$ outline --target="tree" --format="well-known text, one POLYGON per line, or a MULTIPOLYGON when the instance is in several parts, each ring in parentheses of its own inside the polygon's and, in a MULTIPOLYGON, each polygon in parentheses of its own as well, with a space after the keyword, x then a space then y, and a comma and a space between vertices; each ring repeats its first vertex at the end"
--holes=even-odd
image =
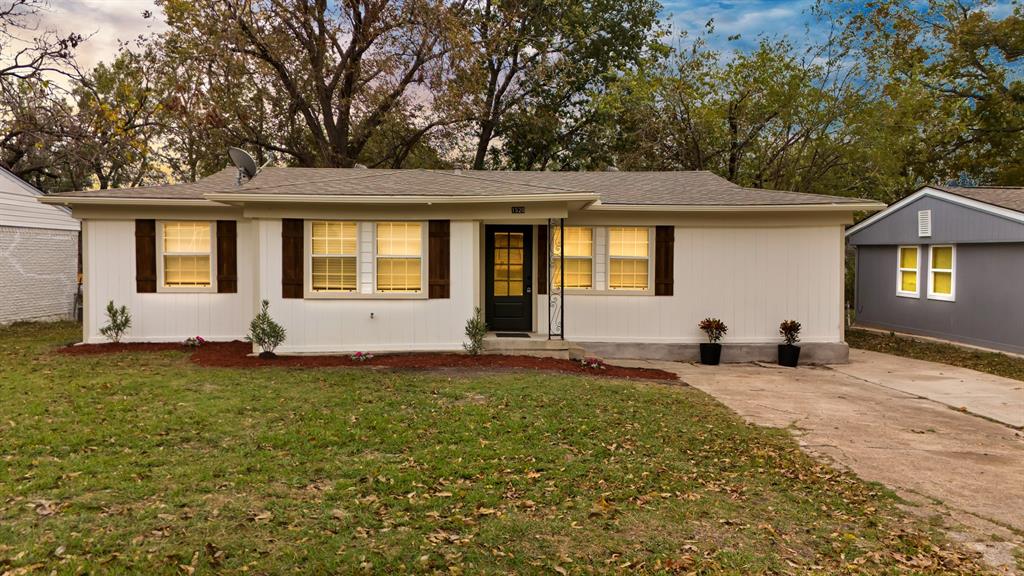
POLYGON ((505 132, 502 124, 508 116, 517 115, 512 124, 522 123, 522 115, 531 114, 571 116, 575 105, 591 93, 600 91, 603 85, 659 49, 660 32, 657 28, 659 4, 652 0, 592 0, 587 2, 535 0, 485 0, 475 12, 475 28, 478 64, 473 68, 477 75, 472 97, 475 149, 472 163, 473 169, 484 169, 494 138, 505 132))
POLYGON ((922 114, 916 121, 921 143, 928 149, 911 168, 931 181, 953 180, 965 173, 982 183, 1024 185, 1024 83, 1020 67, 1024 53, 1024 8, 1018 3, 1012 4, 1012 11, 1003 18, 996 17, 991 1, 931 0, 923 5, 902 0, 887 0, 871 5, 873 9, 850 17, 850 28, 860 35, 864 53, 884 85, 885 95, 896 104, 922 114), (936 121, 932 112, 941 112, 941 121, 936 121))
POLYGON ((86 178, 100 189, 130 187, 165 181, 155 150, 159 145, 163 102, 151 75, 153 54, 146 52, 135 52, 124 48, 110 64, 101 63, 82 78, 72 92, 77 107, 74 126, 69 135, 70 141, 67 170, 79 180, 86 178))
POLYGON ((51 31, 38 30, 39 11, 45 6, 45 0, 0 0, 0 72, 0 164, 17 175, 41 183, 45 179, 55 177, 53 154, 66 127, 70 109, 64 101, 65 92, 59 84, 53 81, 55 76, 73 80, 77 73, 73 52, 84 39, 78 34, 59 35, 51 31), (31 40, 23 37, 32 34, 31 40))
POLYGON ((335 3, 324 0, 160 0, 171 28, 162 40, 179 56, 208 71, 209 93, 219 95, 222 119, 245 144, 286 156, 290 162, 305 166, 351 166, 361 159, 375 135, 401 115, 417 129, 391 133, 400 141, 377 149, 389 157, 369 159, 375 164, 405 155, 436 128, 452 121, 435 115, 434 101, 445 94, 452 68, 466 60, 460 55, 470 47, 466 2, 362 0, 335 3))

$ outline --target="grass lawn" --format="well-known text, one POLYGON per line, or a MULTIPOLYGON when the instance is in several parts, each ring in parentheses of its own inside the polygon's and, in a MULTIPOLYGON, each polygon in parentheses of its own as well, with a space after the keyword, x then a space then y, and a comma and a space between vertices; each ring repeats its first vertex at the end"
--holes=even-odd
POLYGON ((847 342, 851 347, 941 363, 975 370, 1018 380, 1024 381, 1024 359, 995 352, 987 352, 945 343, 935 342, 859 329, 848 329, 846 333, 847 342))
POLYGON ((695 573, 699 574, 978 573, 983 572, 925 525, 904 517, 890 493, 805 457, 786 431, 749 426, 708 396, 686 386, 534 373, 396 372, 368 369, 214 369, 195 366, 180 351, 73 357, 49 353, 55 345, 76 339, 78 327, 67 324, 0 328, 0 573, 278 574, 283 573, 695 573))

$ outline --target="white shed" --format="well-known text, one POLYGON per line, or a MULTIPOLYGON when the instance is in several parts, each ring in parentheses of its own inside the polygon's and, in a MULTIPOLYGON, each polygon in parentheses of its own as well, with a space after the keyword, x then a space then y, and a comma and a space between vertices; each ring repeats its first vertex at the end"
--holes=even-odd
POLYGON ((0 325, 17 321, 34 321, 64 319, 72 317, 78 282, 78 259, 80 223, 63 207, 41 204, 36 199, 44 194, 7 170, 0 168, 0 325))

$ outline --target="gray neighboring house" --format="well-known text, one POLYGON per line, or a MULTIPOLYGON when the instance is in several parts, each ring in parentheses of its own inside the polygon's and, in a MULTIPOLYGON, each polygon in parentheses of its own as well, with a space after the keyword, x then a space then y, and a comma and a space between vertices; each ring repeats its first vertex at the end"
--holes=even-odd
POLYGON ((1016 353, 1024 353, 1024 188, 927 186, 849 229, 846 240, 856 249, 856 324, 943 339, 1016 353))
POLYGON ((0 325, 18 321, 36 321, 66 319, 72 317, 78 282, 78 264, 80 223, 63 207, 42 204, 36 199, 44 194, 8 171, 0 168, 0 325))

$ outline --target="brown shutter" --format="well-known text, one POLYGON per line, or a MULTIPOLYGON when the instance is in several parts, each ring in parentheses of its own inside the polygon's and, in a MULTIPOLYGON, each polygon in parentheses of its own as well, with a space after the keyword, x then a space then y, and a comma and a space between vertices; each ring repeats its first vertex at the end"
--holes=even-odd
POLYGON ((217 292, 222 293, 237 293, 237 225, 235 220, 219 220, 217 224, 216 232, 217 236, 216 246, 217 250, 217 292))
POLYGON ((304 221, 300 219, 282 219, 282 298, 303 298, 304 287, 303 274, 304 230, 304 221))
POLYGON ((537 225, 537 294, 547 294, 548 243, 548 225, 537 225))
POLYGON ((156 229, 155 220, 135 220, 136 276, 136 289, 138 293, 155 293, 157 288, 156 236, 156 229))
POLYGON ((674 264, 674 226, 656 226, 655 249, 655 296, 673 296, 674 264))
POLYGON ((450 297, 450 220, 430 220, 428 230, 428 297, 432 299, 445 299, 450 297))

